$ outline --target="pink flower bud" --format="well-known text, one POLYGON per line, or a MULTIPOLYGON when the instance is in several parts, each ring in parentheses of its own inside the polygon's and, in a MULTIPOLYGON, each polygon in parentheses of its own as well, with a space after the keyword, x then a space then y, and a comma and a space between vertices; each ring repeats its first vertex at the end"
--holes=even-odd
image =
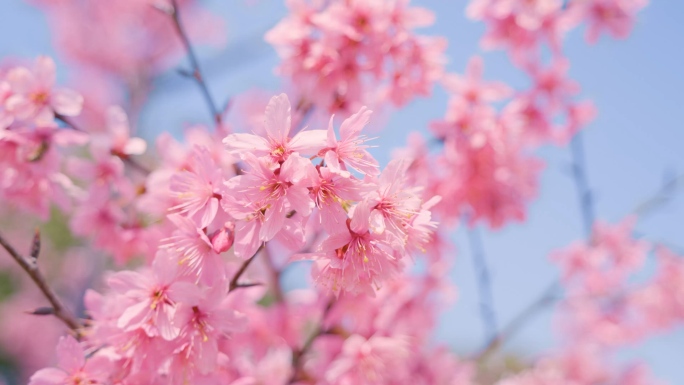
POLYGON ((224 252, 228 250, 232 247, 234 240, 234 234, 232 230, 233 226, 231 222, 228 226, 224 226, 219 230, 214 233, 211 237, 211 242, 213 249, 216 253, 220 253, 224 252))

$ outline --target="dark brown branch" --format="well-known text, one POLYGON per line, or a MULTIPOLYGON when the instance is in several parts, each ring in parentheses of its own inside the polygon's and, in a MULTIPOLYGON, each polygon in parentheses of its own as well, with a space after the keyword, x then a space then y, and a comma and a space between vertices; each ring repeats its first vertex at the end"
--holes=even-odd
POLYGON ((143 175, 149 175, 151 172, 148 168, 139 163, 135 160, 129 156, 125 155, 116 155, 118 156, 122 159, 125 164, 127 164, 133 169, 137 171, 143 175))
POLYGON ((181 73, 195 80, 199 87, 212 116, 212 118, 219 127, 222 123, 222 115, 212 97, 202 74, 197 57, 186 32, 183 26, 180 14, 180 10, 178 5, 177 0, 172 0, 172 9, 169 10, 175 29, 179 36, 186 52, 191 65, 191 72, 185 71, 181 71, 181 73))
MULTIPOLYGON (((38 268, 37 263, 37 252, 33 255, 34 251, 39 249, 32 245, 32 254, 30 259, 23 256, 5 239, 0 234, 0 244, 29 276, 37 286, 50 303, 52 307, 52 314, 59 319, 78 335, 82 325, 77 319, 62 303, 51 287, 50 287, 38 268)), ((39 241, 36 242, 34 237, 33 245, 37 244, 39 241)))
POLYGON ((55 114, 55 118, 65 124, 67 127, 80 132, 86 132, 83 130, 75 124, 72 120, 65 116, 59 114, 55 114))
POLYGON ((265 244, 262 244, 252 257, 246 260, 245 260, 231 280, 229 286, 229 292, 234 290, 238 288, 244 287, 257 286, 253 284, 238 284, 238 280, 244 273, 247 269, 251 263, 256 257, 262 249, 264 249, 265 244))

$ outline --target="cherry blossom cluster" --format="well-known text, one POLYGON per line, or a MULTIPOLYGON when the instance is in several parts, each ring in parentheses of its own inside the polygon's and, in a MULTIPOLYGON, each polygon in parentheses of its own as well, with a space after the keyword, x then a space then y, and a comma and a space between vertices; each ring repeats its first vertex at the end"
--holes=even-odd
MULTIPOLYGON (((446 383, 454 372, 467 379, 472 372, 442 348, 431 350, 424 347, 432 317, 421 300, 442 284, 444 270, 436 270, 422 282, 401 276, 409 257, 426 249, 436 226, 428 210, 439 198, 423 199, 422 190, 411 186, 405 178, 407 161, 393 161, 381 172, 378 162, 367 152, 366 139, 362 132, 372 113, 365 107, 341 123, 338 136, 332 117, 327 130, 303 129, 291 136, 291 107, 286 94, 272 97, 265 110, 262 135, 231 133, 221 141, 203 127, 190 128, 186 136, 191 148, 184 148, 168 136, 160 137, 157 144, 163 163, 151 172, 137 162, 148 146, 141 138, 131 137, 126 113, 118 106, 108 108, 105 128, 92 133, 78 131, 66 117, 56 132, 80 134, 88 157, 69 156, 63 163, 64 178, 72 183, 68 201, 76 203, 68 226, 74 234, 90 240, 93 248, 109 253, 121 264, 141 255, 151 262, 147 267, 108 274, 105 294, 89 291, 84 299, 89 320, 77 334, 83 342, 67 336, 58 343, 59 368, 42 369, 30 378, 32 384, 59 384, 72 381, 103 383, 195 382, 260 381, 283 384, 301 377, 317 376, 334 385, 365 378, 436 378, 446 383), (275 242, 291 250, 289 260, 315 259, 312 274, 323 291, 310 291, 301 299, 279 296, 277 304, 265 310, 259 303, 265 292, 258 283, 239 284, 233 277, 262 251, 269 260, 267 244, 275 242), (407 292, 394 311, 420 311, 421 316, 407 319, 407 325, 387 325, 380 314, 367 318, 371 324, 350 324, 346 313, 330 311, 337 296, 343 308, 380 294, 383 299, 399 290, 407 292), (309 348, 318 352, 314 358, 300 347, 308 332, 306 317, 320 317, 323 337, 309 348), (287 330, 274 329, 265 336, 262 324, 277 315, 287 330), (406 373, 389 370, 385 360, 405 361, 406 373), (322 371, 309 368, 321 356, 329 360, 329 369, 322 371), (414 347, 424 353, 426 362, 418 365, 409 353, 414 347), (247 360, 238 346, 249 346, 254 355, 247 360), (311 242, 314 252, 296 254, 311 242), (275 369, 264 378, 264 367, 275 369), (298 313, 300 322, 287 316, 298 313), (292 367, 294 356, 302 363, 292 367)), ((50 84, 41 91, 48 95, 61 92, 50 84)), ((267 274, 257 272, 254 277, 267 282, 267 274)), ((54 120, 55 110, 44 112, 54 120)), ((12 133, 14 125, 2 132, 12 133)), ((379 306, 368 301, 367 308, 379 306)))
POLYGON ((60 128, 57 119, 64 119, 80 114, 83 102, 82 96, 70 89, 55 87, 55 64, 51 58, 39 56, 33 64, 9 66, 0 70, 0 199, 8 201, 24 210, 38 215, 44 219, 48 217, 50 204, 55 203, 64 208, 69 206, 68 191, 71 186, 70 180, 60 171, 60 164, 62 159, 60 148, 71 145, 84 143, 87 138, 84 134, 60 128))
POLYGON ((638 362, 618 365, 614 358, 619 349, 680 325, 684 320, 683 282, 684 262, 664 247, 655 248, 658 267, 654 276, 644 283, 635 284, 631 278, 643 268, 653 247, 649 242, 635 239, 632 234, 635 221, 627 220, 615 225, 597 224, 590 242, 577 243, 552 255, 552 259, 560 266, 567 295, 560 305, 556 315, 565 337, 560 350, 541 359, 532 369, 502 383, 506 385, 524 385, 550 382, 560 384, 648 384, 661 383, 653 379, 646 366, 638 362))
POLYGON ((433 192, 444 197, 439 208, 446 220, 467 216, 471 224, 483 221, 496 228, 512 220, 522 221, 525 217, 527 203, 536 196, 537 182, 543 163, 531 153, 538 147, 549 143, 564 145, 596 116, 596 109, 590 101, 576 99, 581 87, 568 77, 569 61, 562 53, 562 39, 569 30, 586 21, 590 24, 589 33, 592 41, 599 31, 606 29, 623 38, 629 30, 635 13, 645 4, 638 1, 572 1, 565 5, 560 1, 473 0, 466 11, 471 18, 484 21, 489 28, 481 44, 486 48, 505 48, 514 61, 529 77, 530 88, 515 91, 504 83, 483 80, 484 60, 479 57, 471 58, 463 75, 446 73, 440 80, 450 96, 444 118, 433 123, 430 128, 437 141, 443 144, 441 151, 435 155, 415 142, 409 152, 428 159, 419 160, 413 168, 418 174, 431 176, 422 182, 433 192), (552 52, 550 64, 543 63, 541 48, 548 45, 552 52), (442 173, 425 173, 425 168, 438 169, 442 173))
POLYGON ((631 30, 635 19, 636 13, 648 4, 648 0, 572 0, 568 1, 558 0, 471 0, 466 13, 470 19, 484 21, 488 28, 481 43, 487 48, 505 48, 518 63, 530 63, 530 56, 535 56, 542 43, 547 43, 554 51, 560 51, 564 35, 571 29, 584 22, 588 23, 586 37, 589 42, 595 43, 604 31, 616 38, 625 38, 631 30))
POLYGON ((443 71, 446 40, 442 38, 417 35, 412 30, 434 24, 434 15, 429 10, 410 6, 407 0, 382 1, 338 0, 326 2, 300 0, 289 2, 291 14, 266 34, 266 40, 275 47, 283 60, 278 73, 288 79, 299 96, 297 106, 304 109, 315 107, 330 113, 352 114, 363 105, 379 105, 386 101, 400 108, 417 96, 429 95, 434 82, 438 80, 443 71))
POLYGON ((314 274, 317 282, 337 293, 341 291, 373 293, 375 289, 402 270, 402 260, 413 250, 423 248, 437 224, 431 221, 429 209, 438 198, 422 199, 420 190, 408 185, 405 176, 407 161, 393 160, 381 173, 377 162, 367 151, 366 138, 360 133, 370 119, 371 111, 364 107, 341 123, 337 137, 332 117, 327 130, 303 130, 291 136, 291 106, 286 95, 282 94, 271 99, 265 111, 265 135, 230 134, 223 141, 230 153, 240 156, 247 168, 244 173, 228 180, 223 188, 216 185, 219 175, 194 174, 194 183, 187 183, 193 190, 181 190, 191 214, 199 216, 201 226, 209 222, 220 205, 233 218, 236 239, 235 256, 249 259, 261 243, 276 239, 295 250, 304 246, 306 239, 305 224, 310 218, 328 234, 315 253, 300 254, 295 258, 316 260, 314 274), (318 157, 321 163, 313 165, 318 157), (204 184, 201 193, 197 189, 204 184))

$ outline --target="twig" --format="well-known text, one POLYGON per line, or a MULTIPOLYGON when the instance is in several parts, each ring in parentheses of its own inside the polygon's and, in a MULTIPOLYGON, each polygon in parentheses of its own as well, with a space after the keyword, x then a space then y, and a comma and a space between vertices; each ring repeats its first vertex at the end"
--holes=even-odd
POLYGON ((570 146, 571 152, 573 177, 575 184, 581 209, 582 218, 585 235, 587 240, 591 241, 593 230, 593 226, 595 218, 595 213, 593 201, 593 195, 589 187, 586 172, 586 163, 582 135, 582 131, 578 131, 571 140, 570 146))
MULTIPOLYGON (((586 169, 586 162, 582 136, 582 132, 578 131, 571 140, 570 146, 572 162, 572 174, 578 197, 585 236, 588 243, 592 242, 593 225, 595 220, 595 213, 593 197, 587 178, 586 169)), ((500 347, 520 329, 524 326, 526 322, 539 312, 556 301, 557 297, 556 293, 560 286, 560 282, 555 280, 534 300, 526 307, 510 322, 476 355, 476 359, 484 359, 500 347)))
POLYGON ((53 290, 48 284, 38 268, 37 263, 38 251, 41 248, 34 246, 40 242, 35 240, 38 236, 34 238, 31 254, 30 258, 24 257, 11 246, 0 234, 0 244, 30 277, 50 303, 52 307, 52 313, 79 336, 79 330, 82 326, 75 316, 64 306, 53 290))
POLYGON ((253 284, 238 284, 239 279, 247 269, 251 263, 256 257, 262 249, 264 249, 265 244, 262 244, 252 257, 246 260, 245 260, 231 280, 229 286, 229 292, 242 287, 246 287, 257 286, 253 284))
POLYGON ((139 163, 128 155, 122 154, 124 155, 117 155, 118 157, 122 159, 125 164, 127 164, 133 169, 146 176, 150 174, 152 172, 148 168, 139 163))
POLYGON ((303 356, 311 349, 316 339, 320 336, 328 332, 323 328, 323 324, 334 304, 335 300, 331 298, 327 304, 321 316, 321 323, 314 332, 309 337, 301 348, 293 351, 292 362, 293 372, 289 382, 289 384, 293 384, 299 380, 303 356))
POLYGON ((218 108, 211 95, 207 85, 204 80, 197 57, 181 21, 180 9, 176 0, 172 0, 172 9, 168 10, 173 22, 174 26, 181 40, 186 52, 191 65, 191 72, 182 72, 186 75, 194 79, 199 87, 212 116, 212 118, 219 127, 222 123, 222 116, 218 108))
POLYGON ((660 186, 660 188, 649 198, 639 204, 632 210, 632 214, 642 218, 669 201, 672 197, 674 191, 684 183, 684 173, 668 180, 660 186))
POLYGON ((80 132, 85 132, 70 119, 67 117, 60 114, 55 114, 55 118, 65 124, 67 127, 80 132))
POLYGON ((481 320, 485 330, 486 336, 486 341, 490 341, 496 337, 498 328, 497 317, 494 305, 494 301, 491 281, 491 277, 480 235, 477 227, 468 225, 467 220, 463 221, 466 230, 475 271, 475 275, 478 287, 479 307, 481 320))
POLYGON ((558 281, 554 281, 546 288, 540 296, 526 307, 507 324, 500 331, 482 350, 473 357, 474 360, 481 360, 487 357, 494 352, 500 347, 522 328, 527 322, 530 319, 540 311, 552 304, 558 299, 556 293, 561 285, 558 281))

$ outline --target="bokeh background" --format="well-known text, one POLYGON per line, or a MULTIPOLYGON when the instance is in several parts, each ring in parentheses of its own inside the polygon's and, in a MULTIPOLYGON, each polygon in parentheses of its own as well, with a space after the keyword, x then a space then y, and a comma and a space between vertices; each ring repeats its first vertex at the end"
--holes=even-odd
MULTIPOLYGON (((661 205, 637 223, 636 230, 644 238, 665 244, 684 255, 684 199, 680 191, 684 186, 684 121, 684 1, 653 1, 640 15, 629 39, 623 41, 604 38, 594 45, 585 43, 581 30, 575 30, 566 38, 566 53, 572 64, 569 75, 582 85, 581 97, 593 100, 599 113, 584 135, 589 181, 594 195, 598 220, 617 222, 654 194, 669 185, 661 205)), ((492 271, 495 305, 500 324, 504 324, 541 293, 558 274, 548 260, 549 253, 583 237, 575 186, 569 174, 569 149, 549 146, 538 151, 547 164, 540 184, 539 197, 529 206, 528 221, 495 231, 481 229, 485 251, 492 271)), ((206 0, 203 4, 225 20, 227 35, 221 45, 197 47, 205 74, 213 95, 220 101, 254 88, 276 92, 282 84, 272 71, 279 62, 273 49, 263 41, 263 34, 286 14, 282 0, 206 0)), ((504 52, 482 52, 478 43, 485 25, 467 20, 464 15, 466 1, 414 0, 415 4, 430 8, 437 13, 437 23, 423 32, 442 36, 449 38, 449 72, 462 72, 471 54, 481 54, 485 59, 485 77, 504 81, 519 89, 526 86, 526 77, 512 65, 504 52)), ((448 343, 455 351, 466 353, 476 351, 485 340, 479 316, 475 276, 464 231, 454 228, 453 237, 457 250, 451 275, 458 288, 458 300, 443 313, 435 339, 448 343)), ((194 83, 170 70, 158 79, 140 116, 138 135, 151 139, 163 130, 178 134, 187 122, 208 122, 205 107, 194 83)), ((53 46, 45 15, 38 9, 21 0, 1 0, 0 5, 0 57, 34 57, 42 53, 56 57, 63 83, 78 76, 61 63, 53 46)), ((386 111, 384 126, 372 154, 383 163, 389 161, 392 149, 405 145, 409 131, 427 132, 428 122, 444 115, 448 95, 436 88, 432 97, 417 100, 401 111, 386 111)), ((649 363, 656 376, 673 384, 684 384, 684 329, 626 350, 623 358, 640 358, 649 363)), ((552 348, 556 338, 550 306, 533 318, 507 345, 504 351, 519 357, 529 357, 552 348)), ((304 285, 306 277, 300 272, 294 271, 284 277, 286 288, 304 285)))

